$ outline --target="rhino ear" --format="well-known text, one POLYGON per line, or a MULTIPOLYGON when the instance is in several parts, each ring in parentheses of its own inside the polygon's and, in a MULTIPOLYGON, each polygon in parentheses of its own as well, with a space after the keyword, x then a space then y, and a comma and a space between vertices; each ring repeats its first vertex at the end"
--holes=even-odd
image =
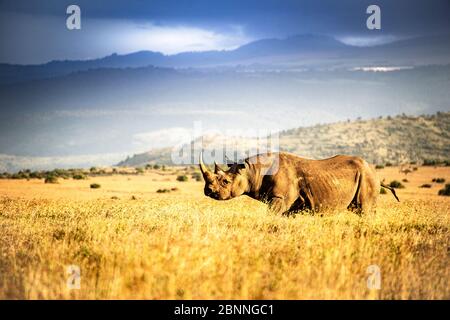
POLYGON ((230 167, 229 172, 234 174, 239 173, 239 170, 245 168, 245 164, 243 163, 238 163, 237 162, 233 163, 230 167))

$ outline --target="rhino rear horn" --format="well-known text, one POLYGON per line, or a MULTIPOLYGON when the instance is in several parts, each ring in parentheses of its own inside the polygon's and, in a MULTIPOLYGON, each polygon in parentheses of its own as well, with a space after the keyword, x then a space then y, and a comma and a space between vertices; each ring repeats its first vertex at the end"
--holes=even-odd
POLYGON ((215 170, 215 174, 217 174, 224 173, 224 172, 219 166, 216 162, 215 160, 214 162, 215 170))

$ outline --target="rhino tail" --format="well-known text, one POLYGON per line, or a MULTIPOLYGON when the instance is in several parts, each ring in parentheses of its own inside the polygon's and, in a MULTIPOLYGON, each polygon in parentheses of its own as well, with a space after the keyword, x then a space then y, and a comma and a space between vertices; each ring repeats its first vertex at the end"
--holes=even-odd
POLYGON ((400 201, 397 195, 396 194, 395 189, 381 182, 380 184, 381 186, 382 187, 390 190, 398 202, 400 202, 400 201))

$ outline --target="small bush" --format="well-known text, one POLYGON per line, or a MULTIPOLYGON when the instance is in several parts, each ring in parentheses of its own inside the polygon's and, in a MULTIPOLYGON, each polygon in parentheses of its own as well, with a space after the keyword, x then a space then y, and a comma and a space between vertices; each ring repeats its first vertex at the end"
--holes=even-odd
POLYGON ((390 162, 386 162, 385 165, 387 167, 391 167, 392 165, 392 163, 390 162))
POLYGON ((418 188, 431 188, 432 187, 431 184, 423 184, 418 188))
POLYGON ((384 167, 384 165, 377 165, 376 164, 375 169, 383 169, 384 167))
POLYGON ((46 177, 44 182, 47 183, 53 184, 58 183, 58 178, 52 175, 50 175, 46 177))
POLYGON ((444 188, 438 191, 438 195, 446 196, 450 196, 450 184, 446 184, 444 188))
POLYGON ((402 182, 408 183, 409 181, 410 180, 404 179, 402 179, 402 182))
POLYGON ((168 193, 172 190, 166 189, 159 189, 158 188, 157 193, 168 193))
POLYGON ((434 178, 433 177, 432 182, 439 183, 445 183, 445 178, 434 178))
POLYGON ((73 177, 74 180, 83 180, 87 179, 86 175, 82 174, 74 174, 73 177))
POLYGON ((188 181, 188 177, 185 175, 181 175, 177 176, 176 180, 181 182, 185 182, 188 181))
POLYGON ((153 169, 157 170, 161 168, 160 167, 158 164, 154 164, 156 165, 153 165, 153 169))
POLYGON ((90 188, 93 189, 97 189, 101 187, 101 185, 97 183, 92 183, 91 185, 90 183, 90 188))
POLYGON ((387 190, 386 192, 385 188, 380 188, 380 194, 387 194, 387 190))
POLYGON ((389 186, 393 188, 402 189, 400 188, 405 188, 405 186, 400 182, 396 180, 394 180, 390 182, 389 186))
POLYGON ((144 173, 144 169, 140 167, 136 167, 138 168, 135 168, 137 174, 143 174, 144 173))
POLYGON ((202 181, 202 176, 199 172, 195 172, 190 176, 196 181, 202 181))

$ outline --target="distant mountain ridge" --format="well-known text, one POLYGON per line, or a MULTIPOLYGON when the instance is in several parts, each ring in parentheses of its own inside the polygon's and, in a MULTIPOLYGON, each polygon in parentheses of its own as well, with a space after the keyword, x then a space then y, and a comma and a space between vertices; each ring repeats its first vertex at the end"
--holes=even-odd
MULTIPOLYGON (((420 163, 425 159, 433 159, 446 160, 450 159, 450 112, 439 112, 435 115, 414 117, 405 115, 367 120, 360 120, 334 123, 309 127, 302 127, 283 131, 279 133, 280 151, 291 152, 306 158, 319 159, 331 157, 338 154, 345 154, 359 156, 374 164, 384 164, 388 162, 395 164, 401 164, 413 161, 420 163)), ((171 165, 171 156, 172 148, 161 148, 134 155, 118 163, 117 166, 142 166, 149 163, 154 163, 171 165)), ((206 149, 213 149, 215 145, 209 145, 206 149)), ((245 149, 239 151, 245 154, 245 149)))
POLYGON ((405 63, 409 61, 415 61, 419 64, 431 64, 450 63, 450 35, 407 39, 371 47, 358 47, 345 44, 330 36, 305 34, 293 36, 283 39, 264 39, 251 42, 233 50, 190 52, 184 52, 173 55, 165 55, 159 52, 149 51, 141 51, 123 55, 113 54, 102 58, 89 60, 70 60, 52 61, 45 64, 35 65, 24 65, 0 64, 0 85, 30 81, 67 75, 74 72, 103 68, 136 68, 149 66, 181 68, 202 67, 210 67, 253 64, 276 65, 287 67, 294 65, 308 65, 315 66, 325 64, 332 60, 340 60, 342 65, 348 65, 383 61, 389 52, 389 63, 405 63))

